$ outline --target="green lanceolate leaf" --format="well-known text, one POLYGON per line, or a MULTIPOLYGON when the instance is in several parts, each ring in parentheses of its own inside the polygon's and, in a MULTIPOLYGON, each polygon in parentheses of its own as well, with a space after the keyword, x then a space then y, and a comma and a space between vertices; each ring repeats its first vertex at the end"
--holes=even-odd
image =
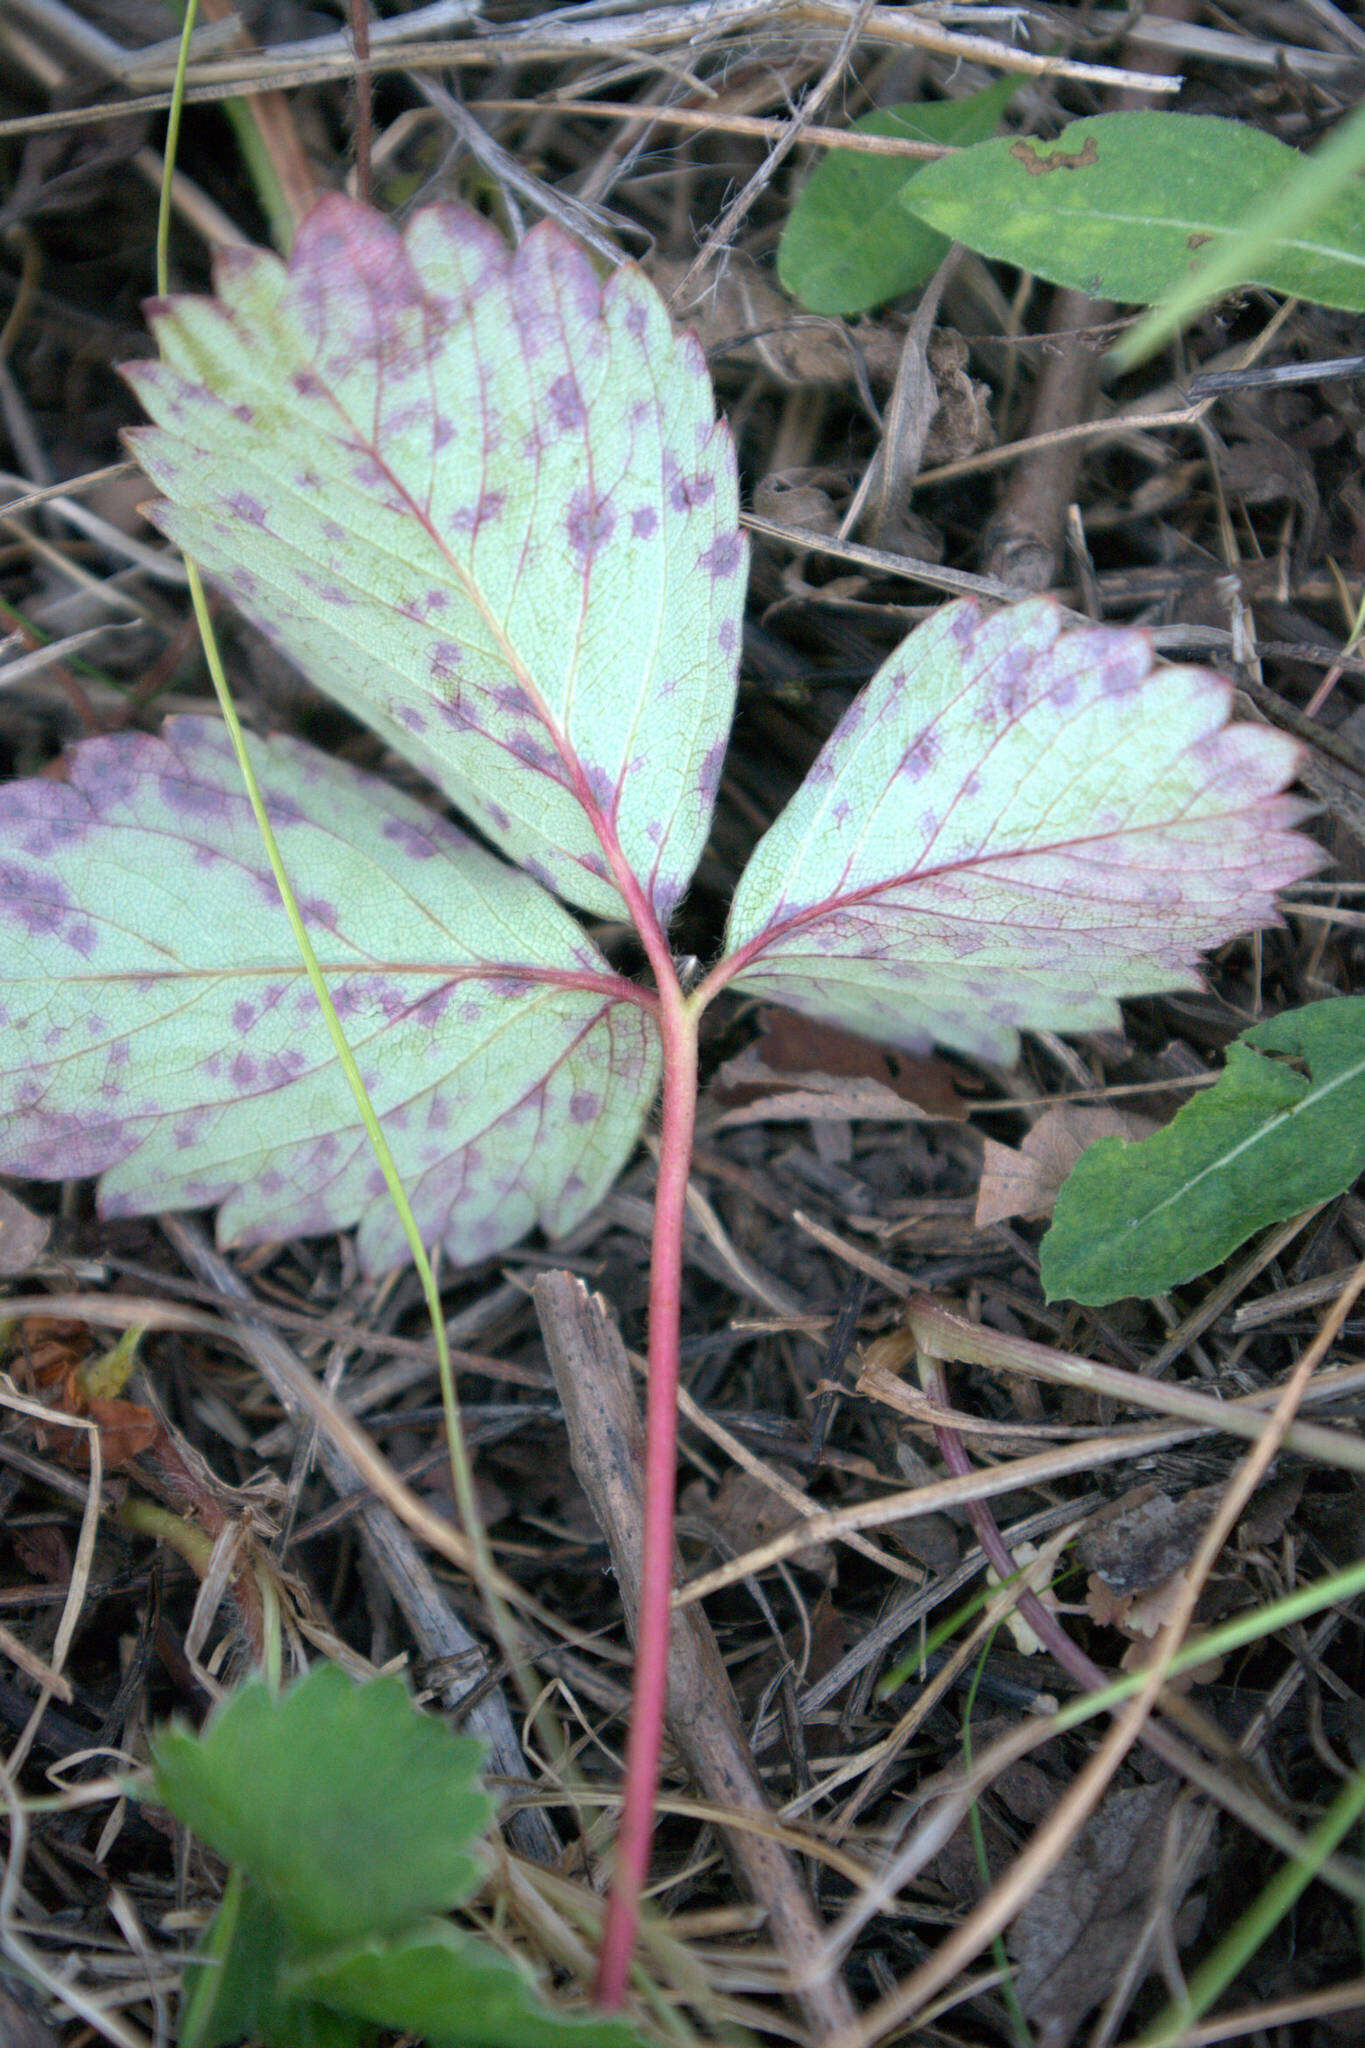
MULTIPOLYGON (((899 196, 924 166, 912 161, 834 149, 819 164, 799 194, 783 232, 776 261, 782 287, 816 313, 843 315, 860 313, 925 283, 949 247, 946 238, 920 222, 907 219, 899 196)), ((854 122, 853 132, 947 145, 967 145, 990 136, 1017 85, 1010 77, 965 99, 890 106, 854 122)))
POLYGON ((759 844, 736 892, 727 938, 737 985, 819 1018, 916 1050, 934 1041, 1010 1064, 1021 1027, 1073 1030, 1113 1025, 1117 997, 1197 984, 1198 952, 1274 916, 1271 891, 1320 864, 1317 849, 1290 829, 1301 807, 1279 793, 1294 774, 1298 750, 1279 733, 1227 723, 1231 687, 1205 669, 1156 666, 1144 634, 1100 627, 1065 633, 1054 605, 1036 599, 986 617, 973 601, 948 606, 908 637, 846 714, 791 803, 759 844))
MULTIPOLYGON (((15 783, 0 792, 0 1170, 49 1179, 101 1173, 104 1213, 139 1214, 222 1202, 220 1237, 240 1242, 359 1226, 361 1260, 374 1272, 406 1260, 406 1244, 298 956, 224 730, 212 720, 173 719, 162 740, 126 734, 84 743, 71 757, 68 780, 15 783)), ((292 741, 252 742, 252 755, 304 918, 425 1238, 462 1263, 511 1245, 536 1224, 560 1233, 602 1198, 635 1141, 657 1085, 656 1027, 566 912, 536 884, 397 791, 292 741)))
POLYGON ((326 1951, 376 1935, 390 1935, 463 1900, 480 1880, 480 1865, 472 1851, 492 1815, 492 1803, 477 1784, 482 1746, 415 1711, 396 1678, 357 1685, 334 1666, 322 1665, 280 1696, 252 1680, 215 1712, 201 1736, 175 1723, 152 1739, 155 1795, 204 1842, 245 1874, 276 1915, 293 1950, 326 1951))
MULTIPOLYGON (((918 220, 979 251, 1095 297, 1147 304, 1172 289, 1235 234, 1248 210, 1273 198, 1303 168, 1304 158, 1272 137, 1242 122, 1154 111, 1130 111, 1073 121, 1052 141, 1019 138, 988 141, 929 166, 906 187, 899 203, 918 220)), ((1365 310, 1365 186, 1357 178, 1306 225, 1254 255, 1236 281, 1353 310, 1365 310)))
POLYGON ((638 2048, 640 2037, 628 2024, 598 2016, 556 2013, 543 2003, 531 1978, 512 1961, 448 1924, 435 1924, 389 1942, 371 1941, 343 1954, 314 1959, 290 1975, 289 1982, 330 2007, 417 2035, 431 2048, 638 2048))
POLYGON ((173 299, 152 314, 163 361, 136 366, 130 379, 158 426, 133 435, 136 455, 170 502, 152 514, 311 678, 432 778, 501 849, 570 901, 612 916, 636 890, 665 922, 686 887, 706 838, 732 711, 745 578, 733 454, 695 338, 674 336, 658 293, 630 266, 602 286, 584 254, 554 225, 537 227, 514 255, 486 221, 450 205, 418 212, 402 236, 376 212, 334 195, 307 217, 287 266, 263 251, 226 250, 215 267, 216 299, 173 299))
POLYGON ((1256 1231, 1343 1192, 1365 1168, 1365 998, 1350 996, 1309 1005, 1254 1027, 1228 1047, 1224 1073, 1213 1088, 1194 1096, 1164 1130, 1138 1143, 1103 1138, 1085 1153, 1064 1184, 1040 1256, 1048 1296, 1093 1304, 1163 1292, 1213 1268, 1256 1231))

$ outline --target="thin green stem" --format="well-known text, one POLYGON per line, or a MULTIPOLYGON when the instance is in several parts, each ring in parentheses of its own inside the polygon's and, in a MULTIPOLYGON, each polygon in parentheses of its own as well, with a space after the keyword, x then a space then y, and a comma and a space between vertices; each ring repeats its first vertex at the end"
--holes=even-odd
POLYGON ((197 0, 186 0, 185 10, 167 121, 164 151, 164 171, 159 196, 155 262, 157 291, 164 298, 169 289, 168 253, 172 205, 172 183, 178 147, 190 46, 197 12, 197 0))
POLYGON ((334 1005, 295 897, 246 747, 245 738, 223 666, 201 578, 193 561, 186 560, 189 588, 213 684, 272 873, 303 964, 331 1041, 397 1213, 420 1283, 434 1334, 453 1488, 462 1526, 470 1547, 473 1576, 501 1648, 528 1701, 530 1689, 513 1620, 496 1588, 493 1560, 479 1509, 463 1432, 442 1307, 435 1275, 393 1156, 334 1005))
MULTIPOLYGON (((194 562, 186 559, 188 585, 208 668, 277 889, 327 1030, 395 1207, 416 1269, 433 1330, 455 1498, 470 1550, 473 1575, 502 1651, 529 1706, 533 1695, 512 1618, 496 1589, 491 1553, 479 1509, 464 1438, 439 1288, 394 1159, 346 1037, 304 923, 256 779, 226 675, 201 578, 194 562)), ((188 50, 197 0, 188 0, 169 118, 157 250, 157 284, 163 297, 168 289, 167 253, 170 195, 188 50)))

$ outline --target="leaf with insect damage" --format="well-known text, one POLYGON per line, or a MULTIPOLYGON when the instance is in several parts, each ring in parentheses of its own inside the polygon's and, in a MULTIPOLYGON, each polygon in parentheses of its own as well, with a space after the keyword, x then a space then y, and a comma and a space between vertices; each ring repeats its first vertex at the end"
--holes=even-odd
POLYGON ((1298 751, 1284 736, 1255 726, 1227 726, 1231 686, 1202 668, 1156 666, 1144 634, 1102 627, 1065 632, 1056 606, 1034 599, 987 616, 970 600, 944 608, 904 641, 845 715, 791 803, 759 844, 736 892, 727 939, 737 985, 806 1013, 918 1051, 932 1041, 1010 1064, 1021 1027, 1071 1031, 1112 1026, 1118 997, 1200 985, 1194 964, 1200 951, 1273 918, 1272 891, 1318 865, 1318 850, 1291 829, 1301 808, 1281 792, 1294 773, 1298 751))
POLYGON ((176 298, 152 310, 163 359, 128 373, 157 427, 131 436, 137 458, 170 501, 151 512, 311 678, 437 783, 498 847, 570 902, 613 917, 639 892, 665 923, 686 887, 706 839, 733 706, 744 580, 733 445, 716 415, 703 353, 692 336, 674 336, 658 292, 629 265, 602 285, 584 254, 554 225, 537 226, 514 254, 487 222, 454 205, 420 211, 402 235, 371 209, 333 195, 304 222, 288 265, 260 250, 220 252, 214 299, 176 298))
MULTIPOLYGON (((407 1247, 294 943, 224 729, 216 721, 180 717, 158 739, 128 734, 86 742, 70 758, 68 780, 17 782, 0 791, 0 1170, 44 1179, 99 1174, 106 1215, 221 1204, 219 1236, 236 1243, 360 1226, 360 1257, 372 1272, 407 1259, 407 1247)), ((608 1189, 636 1138, 658 1082, 656 1027, 566 912, 531 879, 504 865, 412 799, 299 743, 282 739, 250 745, 283 856, 343 1026, 388 1137, 424 1239, 460 1263, 500 1251, 538 1223, 553 1234, 571 1227, 608 1189)))

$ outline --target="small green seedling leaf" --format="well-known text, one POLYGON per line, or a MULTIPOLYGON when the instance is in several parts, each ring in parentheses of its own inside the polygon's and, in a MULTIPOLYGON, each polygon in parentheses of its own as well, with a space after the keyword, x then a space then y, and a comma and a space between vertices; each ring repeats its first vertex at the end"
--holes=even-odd
POLYGON ((559 2014, 542 2003, 533 1982, 515 1963, 449 1924, 434 1924, 408 1937, 389 1942, 371 1941, 348 1952, 303 1964, 291 1977, 298 1989, 336 2009, 418 2035, 431 2048, 638 2048, 639 2036, 630 2025, 598 2016, 559 2014))
MULTIPOLYGON (((120 734, 76 748, 65 783, 43 779, 0 789, 0 1170, 45 1178, 101 1173, 105 1214, 141 1214, 222 1202, 220 1237, 239 1243, 344 1228, 359 1220, 361 1260, 373 1272, 403 1262, 408 1250, 282 911, 226 733, 214 720, 173 719, 161 739, 120 734)), ((250 748, 303 915, 425 1238, 462 1263, 501 1250, 539 1223, 553 1233, 567 1229, 605 1194, 636 1139, 658 1084, 657 1029, 569 915, 531 879, 484 852, 420 803, 301 744, 279 739, 250 748)))
POLYGON ((947 607, 912 633, 849 709, 786 810, 758 845, 736 893, 727 937, 738 985, 808 1014, 917 1051, 934 1041, 1008 1064, 1016 1058, 1018 1029, 1080 1030, 1112 1026, 1118 997, 1198 984, 1198 952, 1274 917, 1272 891, 1319 865, 1317 849, 1290 829, 1302 807, 1279 793, 1295 772, 1297 749, 1280 734, 1247 725, 1227 727, 1231 686, 1202 668, 1156 666, 1144 634, 1101 627, 1065 632, 1056 606, 1036 599, 987 617, 971 600, 947 607))
MULTIPOLYGON (((1123 302, 1151 303, 1187 278, 1205 250, 1211 257, 1235 234, 1248 210, 1275 197, 1303 168, 1304 158, 1271 136, 1239 121, 1154 111, 1125 111, 1077 120, 1050 141, 1022 138, 987 141, 930 165, 906 187, 899 202, 915 219, 981 252, 1077 290, 1123 302)), ((1356 178, 1307 224, 1252 255, 1236 281, 1352 310, 1365 310, 1365 186, 1356 178)))
POLYGON ((453 205, 419 211, 402 235, 377 213, 336 194, 307 216, 287 266, 259 249, 220 252, 216 299, 173 299, 152 312, 163 359, 129 373, 157 428, 132 435, 135 454, 169 500, 153 516, 310 677, 434 780, 501 850, 574 904, 615 917, 638 890, 665 923, 688 883, 708 833, 733 704, 745 583, 733 444, 716 414, 704 357, 694 337, 674 335, 658 292, 630 265, 602 286, 583 252, 555 225, 537 226, 514 255, 487 221, 453 205))
MULTIPOLYGON (((798 196, 781 237, 776 267, 783 287, 813 312, 835 315, 859 314, 922 284, 931 276, 949 246, 947 238, 917 221, 907 221, 899 196, 924 166, 912 161, 833 149, 816 168, 798 196)), ((852 132, 946 145, 968 145, 991 136, 1017 85, 1009 76, 964 99, 888 106, 855 121, 852 132)))
POLYGON ((320 1952, 409 1928, 414 1921, 457 1904, 476 1887, 482 1871, 471 1848, 491 1819, 492 1803, 477 1785, 482 1746, 416 1711, 396 1678, 357 1685, 334 1666, 321 1665, 280 1696, 258 1681, 249 1682, 215 1712, 201 1736, 176 1723, 154 1736, 152 1750, 155 1795, 204 1842, 244 1873, 278 1917, 293 1950, 320 1952))
POLYGON ((232 1876, 193 1973, 182 2026, 183 2048, 222 2048, 249 2035, 276 2048, 369 2048, 382 2032, 408 2031, 441 2048, 636 2048, 639 2036, 623 2023, 557 2014, 543 2003, 531 1977, 513 1961, 435 1915, 461 1903, 481 1880, 475 1847, 493 1809, 477 1782, 482 1747, 415 1711, 395 1678, 358 1685, 324 1664, 280 1696, 251 1681, 216 1711, 201 1736, 175 1724, 152 1739, 154 1794, 204 1842, 233 1865, 232 1876))
POLYGON ((1224 1073, 1212 1088, 1193 1097, 1166 1128, 1142 1142, 1103 1138, 1084 1154, 1061 1189, 1052 1227, 1041 1244, 1042 1273, 1048 1296, 1099 1305, 1129 1296, 1156 1295, 1209 1271, 1257 1231, 1344 1191, 1365 1168, 1365 996, 1318 1002, 1255 1026, 1228 1047, 1224 1073))

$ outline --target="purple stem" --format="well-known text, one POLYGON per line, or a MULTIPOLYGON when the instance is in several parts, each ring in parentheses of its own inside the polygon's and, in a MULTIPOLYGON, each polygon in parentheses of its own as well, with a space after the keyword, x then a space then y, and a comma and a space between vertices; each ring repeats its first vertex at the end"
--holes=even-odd
MULTIPOLYGON (((1092 1692, 1110 1682, 1101 1668, 1071 1639, 1055 1615, 1032 1590, 1023 1589, 1018 1596, 1017 1611, 1061 1667, 1084 1689, 1092 1692)), ((1002 1580, 1012 1577, 1020 1570, 996 1523, 988 1502, 967 1502, 967 1517, 991 1566, 1002 1580)), ((934 1424, 934 1437, 950 1474, 966 1477, 974 1468, 959 1433, 950 1426, 934 1424)), ((940 1362, 921 1353, 919 1360, 921 1384, 934 1405, 946 1409, 951 1405, 945 1376, 940 1362)))

